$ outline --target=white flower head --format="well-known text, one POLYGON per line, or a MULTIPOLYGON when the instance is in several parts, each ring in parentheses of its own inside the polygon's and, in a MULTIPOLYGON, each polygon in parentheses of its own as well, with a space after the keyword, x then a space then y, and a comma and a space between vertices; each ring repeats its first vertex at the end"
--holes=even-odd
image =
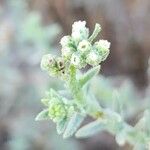
POLYGON ((73 32, 82 30, 86 28, 86 21, 78 21, 74 22, 72 26, 72 30, 73 32))
POLYGON ((86 26, 86 21, 76 21, 78 22, 74 22, 74 24, 72 26, 72 36, 73 38, 76 42, 77 43, 82 40, 85 39, 87 39, 89 35, 89 30, 86 26))
POLYGON ((72 39, 71 36, 65 36, 61 38, 60 43, 62 46, 63 47, 68 46, 70 46, 68 45, 72 43, 72 39))
POLYGON ((99 65, 99 64, 102 60, 102 57, 95 51, 91 51, 87 56, 86 62, 90 65, 94 66, 99 65))
POLYGON ((71 56, 73 52, 73 48, 69 47, 65 47, 61 49, 62 54, 62 58, 63 56, 66 60, 67 59, 71 58, 71 56))
POLYGON ((54 58, 55 60, 55 56, 50 54, 47 54, 43 56, 41 62, 41 68, 44 70, 48 70, 49 68, 54 66, 55 62, 54 58))
POLYGON ((90 42, 87 40, 82 40, 79 44, 77 48, 77 51, 78 49, 80 53, 81 52, 83 54, 87 53, 91 50, 91 46, 92 47, 90 42))
POLYGON ((98 44, 101 48, 105 49, 109 49, 110 47, 110 42, 109 42, 106 40, 99 40, 98 44))
POLYGON ((102 61, 104 61, 108 56, 110 52, 109 47, 110 49, 110 42, 109 42, 106 40, 100 40, 97 42, 95 42, 94 47, 98 52, 101 56, 102 57, 102 61))
POLYGON ((84 66, 86 65, 83 59, 80 55, 79 53, 73 53, 71 59, 71 64, 72 64, 78 68, 86 67, 84 66))

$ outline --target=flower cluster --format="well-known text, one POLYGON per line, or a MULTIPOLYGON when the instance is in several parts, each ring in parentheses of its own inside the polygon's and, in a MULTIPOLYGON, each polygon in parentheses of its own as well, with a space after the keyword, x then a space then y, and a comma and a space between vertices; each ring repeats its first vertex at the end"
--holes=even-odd
POLYGON ((54 55, 48 54, 43 56, 41 63, 41 68, 49 72, 50 76, 59 76, 61 77, 65 75, 67 71, 67 67, 65 67, 69 64, 73 65, 78 69, 80 69, 84 67, 88 64, 94 66, 96 66, 106 59, 109 53, 110 43, 106 40, 100 40, 96 42, 93 45, 93 41, 101 30, 100 24, 96 24, 92 35, 90 37, 89 34, 89 30, 86 26, 86 22, 84 21, 77 21, 79 22, 75 22, 72 26, 72 32, 71 36, 69 35, 63 37, 60 41, 61 47, 62 45, 61 53, 61 57, 58 57, 54 55))
POLYGON ((51 118, 54 122, 58 122, 66 118, 72 114, 73 114, 74 110, 74 106, 73 105, 69 105, 69 104, 63 102, 62 99, 52 98, 54 99, 51 99, 50 105, 48 109, 49 109, 49 114, 50 120, 51 118))
POLYGON ((48 115, 47 117, 52 120, 53 120, 53 122, 57 123, 69 117, 74 113, 75 109, 75 107, 70 101, 59 95, 53 90, 51 88, 50 94, 45 98, 41 100, 43 104, 44 103, 48 108, 48 115))
POLYGON ((62 58, 61 57, 57 57, 54 55, 48 54, 46 55, 45 55, 42 57, 41 66, 42 69, 48 71, 48 72, 50 75, 51 76, 56 76, 63 75, 65 73, 64 62, 62 58))
POLYGON ((65 36, 61 39, 60 43, 62 47, 61 51, 62 53, 62 57, 63 57, 65 61, 67 61, 74 65, 75 67, 80 69, 81 68, 85 67, 88 64, 94 66, 96 66, 106 59, 109 53, 110 43, 106 40, 100 40, 96 42, 92 45, 92 40, 94 40, 92 37, 95 38, 100 31, 101 29, 100 25, 98 24, 95 25, 95 29, 92 35, 89 38, 89 30, 86 26, 86 22, 84 21, 77 21, 79 22, 75 22, 72 26, 72 32, 71 36, 65 36))

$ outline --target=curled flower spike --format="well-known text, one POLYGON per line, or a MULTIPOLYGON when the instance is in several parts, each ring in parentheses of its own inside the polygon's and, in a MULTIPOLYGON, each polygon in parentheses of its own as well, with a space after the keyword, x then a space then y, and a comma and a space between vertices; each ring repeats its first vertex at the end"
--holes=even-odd
POLYGON ((94 43, 94 46, 92 43, 93 41, 101 30, 101 26, 98 24, 95 25, 95 28, 91 36, 89 38, 89 30, 86 26, 86 22, 84 21, 77 21, 79 22, 75 22, 72 26, 72 32, 71 36, 69 35, 63 37, 60 41, 61 47, 62 45, 61 53, 61 57, 57 57, 50 54, 43 56, 41 63, 41 68, 44 70, 48 71, 51 76, 63 76, 61 75, 68 71, 68 70, 66 66, 69 66, 69 64, 74 65, 75 68, 80 69, 84 68, 87 65, 96 66, 106 59, 109 54, 110 43, 106 40, 100 40, 94 43), (60 60, 61 58, 62 64, 61 62, 62 66, 59 66, 58 60, 60 60))
POLYGON ((86 22, 84 21, 77 21, 79 22, 75 22, 72 26, 72 32, 71 36, 64 36, 60 41, 62 48, 61 53, 62 51, 62 56, 66 62, 68 62, 73 65, 77 68, 79 69, 83 68, 88 64, 94 66, 99 65, 99 63, 100 63, 106 59, 109 53, 110 44, 108 41, 104 40, 101 40, 97 41, 93 46, 92 43, 93 41, 101 30, 101 26, 98 24, 95 25, 95 28, 91 36, 89 38, 89 30, 86 26, 86 22))

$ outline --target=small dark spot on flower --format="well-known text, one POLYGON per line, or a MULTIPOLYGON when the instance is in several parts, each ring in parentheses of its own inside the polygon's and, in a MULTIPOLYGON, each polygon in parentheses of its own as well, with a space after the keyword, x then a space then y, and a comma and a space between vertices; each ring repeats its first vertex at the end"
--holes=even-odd
POLYGON ((52 63, 54 61, 51 59, 49 59, 49 63, 52 63))
POLYGON ((63 62, 60 61, 59 64, 60 68, 61 67, 63 66, 63 62))
POLYGON ((82 48, 86 48, 85 44, 84 46, 83 44, 82 48))
POLYGON ((65 72, 66 71, 62 70, 62 74, 65 74, 65 72))

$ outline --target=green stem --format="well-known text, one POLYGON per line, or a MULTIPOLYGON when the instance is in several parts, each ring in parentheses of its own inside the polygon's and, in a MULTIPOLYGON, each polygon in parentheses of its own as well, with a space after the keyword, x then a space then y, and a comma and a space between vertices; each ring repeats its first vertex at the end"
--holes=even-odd
POLYGON ((69 69, 70 69, 69 77, 70 75, 69 79, 68 84, 68 86, 72 94, 74 99, 76 100, 77 104, 83 107, 85 104, 85 100, 84 96, 83 91, 76 77, 76 69, 72 64, 69 69))
POLYGON ((101 118, 103 115, 103 113, 100 106, 99 105, 99 104, 96 99, 93 98, 95 97, 90 97, 92 98, 88 99, 83 90, 83 88, 80 83, 80 82, 76 77, 76 68, 72 65, 70 65, 69 70, 69 81, 68 79, 66 80, 68 87, 72 94, 73 98, 76 102, 79 107, 84 108, 89 110, 88 115, 96 119, 99 118, 101 118), (89 103, 90 101, 90 105, 89 103), (88 102, 88 106, 87 104, 88 102))

